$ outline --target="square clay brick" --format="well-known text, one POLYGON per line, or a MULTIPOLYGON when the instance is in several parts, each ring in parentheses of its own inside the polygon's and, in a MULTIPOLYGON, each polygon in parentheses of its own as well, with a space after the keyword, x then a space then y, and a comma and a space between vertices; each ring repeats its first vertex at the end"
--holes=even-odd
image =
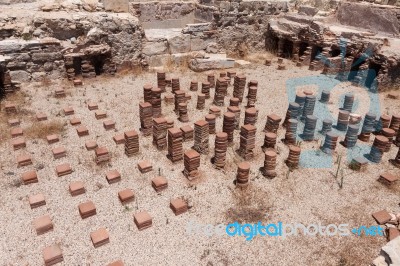
POLYGON ((37 113, 36 115, 37 121, 43 121, 47 120, 47 115, 43 113, 37 113))
POLYGON ((65 90, 63 88, 59 88, 55 90, 55 96, 58 97, 65 97, 66 95, 65 90))
POLYGON ((53 135, 49 135, 46 137, 48 144, 52 144, 58 142, 59 140, 59 136, 55 134, 51 134, 53 135))
POLYGON ((45 264, 45 266, 50 266, 58 263, 63 261, 63 257, 62 252, 59 246, 57 245, 53 245, 48 247, 47 247, 44 249, 42 253, 45 264))
POLYGON ((79 125, 81 124, 81 120, 78 118, 72 118, 71 120, 70 118, 70 123, 72 126, 79 125))
POLYGON ((116 170, 111 170, 106 173, 106 178, 109 184, 115 183, 120 181, 121 180, 121 176, 119 172, 116 170))
POLYGON ((168 185, 167 179, 165 177, 161 176, 158 176, 152 179, 152 185, 154 189, 158 192, 159 192, 166 189, 168 185))
POLYGON ((31 208, 32 209, 42 206, 46 204, 45 198, 43 194, 37 194, 35 195, 31 195, 28 200, 31 208))
POLYGON ((95 112, 95 116, 97 120, 99 120, 107 117, 107 113, 105 111, 99 110, 95 112))
POLYGON ((83 84, 82 80, 80 79, 74 79, 73 82, 74 86, 82 86, 83 84))
POLYGON ((8 122, 9 126, 13 126, 11 127, 15 126, 19 126, 20 124, 20 120, 18 119, 9 119, 8 122))
POLYGON ((108 153, 108 151, 106 147, 98 147, 97 149, 96 147, 95 154, 97 156, 107 155, 108 153))
POLYGON ((97 213, 96 210, 96 208, 93 202, 91 201, 87 201, 87 202, 79 204, 78 209, 79 207, 79 212, 81 216, 82 219, 84 219, 94 215, 97 213))
POLYGON ((15 137, 23 136, 23 132, 22 128, 18 127, 11 129, 10 133, 11 133, 12 138, 17 138, 15 137))
POLYGON ((84 136, 89 135, 89 131, 88 130, 85 126, 81 125, 82 126, 78 126, 76 129, 78 136, 80 137, 84 136))
POLYGON ((96 142, 97 141, 89 140, 91 141, 86 141, 85 144, 86 149, 89 150, 93 150, 97 148, 98 146, 96 142))
POLYGON ((390 173, 386 172, 384 173, 382 173, 379 178, 378 181, 387 185, 391 185, 397 181, 398 179, 398 177, 390 173))
POLYGON ((152 226, 152 219, 148 212, 144 211, 134 214, 134 222, 138 228, 139 232, 141 230, 143 230, 152 226))
POLYGON ((12 139, 11 143, 13 147, 14 150, 18 150, 19 149, 24 148, 26 147, 26 143, 25 138, 21 137, 13 139, 12 139))
POLYGON ((32 160, 30 155, 26 154, 25 155, 21 155, 17 157, 17 161, 18 167, 20 167, 30 165, 32 164, 32 160))
POLYGON ((382 210, 377 212, 376 212, 372 214, 373 217, 379 225, 382 225, 386 223, 391 220, 392 217, 391 216, 386 210, 382 210))
POLYGON ((391 227, 387 229, 387 237, 388 241, 390 241, 400 236, 400 232, 399 229, 391 227))
POLYGON ((151 162, 147 160, 144 160, 138 163, 138 168, 141 173, 146 173, 152 171, 152 166, 151 162))
POLYGON ((187 202, 180 198, 175 199, 171 200, 170 205, 170 207, 173 211, 175 215, 179 215, 187 211, 188 209, 188 207, 187 202))
POLYGON ((31 170, 33 171, 28 171, 22 174, 22 180, 23 184, 27 184, 36 183, 38 182, 38 179, 37 174, 35 170, 31 170))
POLYGON ((103 122, 103 126, 106 130, 115 129, 115 121, 111 120, 107 120, 103 122))
POLYGON ((34 220, 34 226, 37 233, 39 235, 43 234, 53 229, 53 224, 51 219, 49 215, 44 215, 34 220))
POLYGON ((69 191, 72 196, 76 196, 79 195, 84 194, 86 190, 85 191, 84 183, 81 181, 73 181, 75 182, 71 182, 69 186, 69 191))
POLYGON ((118 260, 116 261, 115 261, 107 265, 108 266, 124 266, 124 264, 122 260, 118 260))
POLYGON ((66 156, 66 151, 64 147, 56 147, 58 148, 54 148, 52 151, 54 158, 57 159, 61 158, 66 156))
POLYGON ((88 105, 88 109, 92 111, 93 110, 97 110, 98 108, 98 104, 93 102, 89 102, 88 105))
POLYGON ((91 233, 90 236, 93 244, 95 248, 99 247, 105 244, 109 243, 109 235, 106 229, 105 228, 101 228, 91 233))
POLYGON ((114 142, 118 145, 120 144, 124 144, 125 142, 125 138, 123 133, 119 134, 118 134, 113 137, 114 142))
POLYGON ((66 107, 63 109, 65 116, 73 115, 74 113, 74 109, 71 107, 66 107))
POLYGON ((118 193, 119 200, 120 200, 122 204, 125 204, 134 200, 134 192, 130 189, 126 189, 119 192, 118 193))
POLYGON ((72 173, 72 169, 70 165, 71 164, 65 163, 64 164, 58 165, 56 168, 56 172, 59 177, 70 174, 72 173))

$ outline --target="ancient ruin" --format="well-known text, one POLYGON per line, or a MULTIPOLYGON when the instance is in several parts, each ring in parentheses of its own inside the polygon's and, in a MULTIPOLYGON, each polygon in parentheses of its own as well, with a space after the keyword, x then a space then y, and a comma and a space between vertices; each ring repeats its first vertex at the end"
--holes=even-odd
POLYGON ((0 251, 2 265, 353 265, 400 266, 400 0, 337 0, 327 1, 305 0, 182 0, 146 1, 142 0, 0 0, 0 61, 1 229, 3 241, 0 251))

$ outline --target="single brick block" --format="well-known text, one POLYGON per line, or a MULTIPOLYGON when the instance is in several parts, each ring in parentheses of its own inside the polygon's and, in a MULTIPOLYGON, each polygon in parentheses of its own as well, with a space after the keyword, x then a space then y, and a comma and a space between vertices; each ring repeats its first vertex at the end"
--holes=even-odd
POLYGON ((52 144, 58 142, 59 140, 59 136, 55 134, 51 134, 53 135, 49 135, 46 137, 48 144, 52 144))
POLYGON ((63 257, 62 252, 59 246, 57 245, 53 245, 48 247, 47 247, 42 251, 44 262, 45 262, 45 266, 50 266, 58 263, 63 261, 63 257))
POLYGON ((90 236, 93 244, 95 248, 99 247, 105 244, 109 243, 109 235, 106 229, 105 228, 101 228, 91 233, 90 236))
POLYGON ((58 148, 54 148, 52 151, 54 158, 57 159, 61 158, 66 156, 66 151, 64 147, 56 147, 58 148))
POLYGON ((58 176, 59 177, 70 174, 72 173, 72 169, 70 165, 71 164, 65 163, 64 164, 58 165, 56 168, 56 172, 58 176))
POLYGON ((108 183, 110 184, 118 182, 121 180, 121 176, 119 172, 116 170, 111 170, 106 173, 106 178, 108 183))
POLYGON ((76 196, 82 194, 84 194, 86 191, 84 185, 85 184, 81 181, 73 181, 75 182, 71 182, 69 186, 69 191, 72 196, 76 196))
POLYGON ((118 260, 116 261, 115 261, 107 265, 108 266, 124 266, 124 264, 122 260, 118 260))
POLYGON ((12 139, 11 143, 13 147, 14 150, 18 150, 26 147, 26 143, 25 138, 21 137, 13 139, 12 139))
POLYGON ((389 241, 390 241, 400 236, 400 232, 399 229, 391 227, 392 228, 388 228, 386 232, 388 242, 389 241))
POLYGON ((139 231, 143 230, 152 226, 152 219, 148 212, 144 211, 134 214, 134 222, 136 225, 139 231))
POLYGON ((28 185, 26 184, 37 183, 38 181, 38 179, 37 174, 35 170, 31 170, 33 171, 28 171, 22 174, 22 180, 23 184, 28 185))
POLYGON ((13 138, 17 138, 15 137, 23 136, 23 132, 22 128, 18 127, 14 128, 13 127, 10 131, 12 139, 13 138))
POLYGON ((114 142, 118 145, 121 144, 125 144, 125 138, 123 133, 119 134, 118 134, 113 137, 114 142))
POLYGON ((65 97, 66 95, 65 90, 63 88, 59 88, 55 90, 55 97, 57 98, 61 97, 65 97))
POLYGON ((46 204, 44 195, 42 194, 37 194, 35 195, 29 196, 29 202, 31 209, 33 209, 42 206, 46 204))
POLYGON ((74 86, 82 86, 83 84, 82 80, 78 79, 74 79, 73 82, 74 86))
POLYGON ((390 173, 386 172, 382 174, 381 174, 378 180, 380 182, 388 186, 389 186, 393 185, 397 180, 398 182, 398 177, 390 173))
POLYGON ((65 115, 66 116, 73 115, 74 113, 74 109, 71 107, 65 107, 63 110, 63 111, 65 115))
POLYGON ((37 121, 43 121, 47 120, 47 115, 43 113, 37 113, 36 115, 37 121))
POLYGON ((373 217, 379 225, 382 225, 386 223, 391 220, 392 217, 391 216, 386 210, 382 210, 377 212, 376 212, 372 214, 373 217))
POLYGON ((87 218, 96 214, 96 209, 94 203, 91 201, 87 201, 87 202, 79 204, 78 209, 79 207, 79 212, 82 219, 83 219, 87 218))
POLYGON ((146 173, 152 171, 152 166, 151 162, 147 160, 144 160, 138 163, 138 168, 141 173, 146 173))
POLYGON ((92 111, 93 110, 97 110, 98 108, 98 107, 97 103, 91 102, 89 102, 88 105, 88 109, 92 111))
POLYGON ((70 119, 70 124, 73 126, 80 125, 81 124, 81 120, 78 118, 74 118, 70 119))
POLYGON ((125 204, 134 200, 134 192, 130 189, 126 189, 119 192, 118 193, 119 200, 120 200, 122 204, 125 204))
POLYGON ((154 189, 158 192, 159 192, 166 189, 168 187, 168 183, 166 178, 162 176, 158 176, 152 179, 152 185, 154 189))
POLYGON ((9 126, 13 127, 14 126, 19 126, 20 124, 20 120, 18 119, 9 119, 8 122, 9 126))
POLYGON ((85 144, 86 149, 89 150, 93 150, 97 148, 98 146, 96 142, 97 141, 89 140, 91 141, 86 141, 85 144))
POLYGON ((103 122, 103 127, 107 130, 115 129, 115 122, 112 120, 107 120, 103 122))
POLYGON ((5 106, 5 108, 4 108, 7 114, 13 113, 17 113, 17 109, 15 104, 10 103, 6 103, 5 106))
POLYGON ((170 207, 173 211, 175 215, 179 215, 186 212, 188 209, 188 207, 187 202, 180 198, 175 199, 171 200, 170 205, 170 207))
POLYGON ((89 135, 89 132, 86 126, 80 125, 82 126, 78 126, 76 129, 78 136, 80 137, 84 136, 89 135))
POLYGON ((105 111, 99 110, 95 112, 95 116, 97 120, 103 119, 107 117, 107 113, 105 111))
POLYGON ((53 229, 53 224, 51 219, 49 215, 44 215, 34 220, 34 226, 36 231, 38 235, 40 235, 53 229))
POLYGON ((21 155, 17 157, 17 161, 18 167, 20 167, 30 165, 32 164, 31 156, 26 154, 25 155, 21 155))

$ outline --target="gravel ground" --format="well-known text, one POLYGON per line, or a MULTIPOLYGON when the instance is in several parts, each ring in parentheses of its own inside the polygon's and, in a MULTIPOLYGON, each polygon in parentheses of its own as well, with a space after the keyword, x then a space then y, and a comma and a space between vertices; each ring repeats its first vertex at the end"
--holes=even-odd
MULTIPOLYGON (((58 265, 104 265, 120 258, 128 265, 368 265, 378 254, 381 247, 386 241, 383 237, 336 236, 330 237, 324 236, 308 237, 300 235, 286 238, 257 236, 250 242, 241 237, 190 235, 186 233, 186 226, 191 219, 202 224, 225 224, 237 220, 255 222, 260 218, 263 223, 275 222, 313 224, 347 223, 351 226, 376 225, 370 213, 383 209, 399 213, 399 188, 388 189, 376 181, 380 173, 389 170, 399 176, 399 170, 392 167, 387 160, 394 158, 398 149, 393 146, 379 165, 369 165, 367 172, 352 172, 343 158, 344 186, 341 190, 335 177, 336 164, 328 168, 300 168, 287 175, 288 169, 284 162, 289 150, 281 141, 286 130, 279 128, 277 177, 271 180, 263 177, 257 169, 263 165, 264 157, 261 148, 264 139, 262 131, 268 114, 275 113, 284 117, 289 102, 285 84, 289 79, 319 75, 304 68, 296 68, 288 61, 287 70, 277 71, 275 66, 253 66, 236 70, 245 74, 249 80, 259 80, 258 100, 256 106, 259 110, 255 156, 251 161, 251 183, 247 190, 236 190, 233 182, 236 172, 236 164, 243 160, 234 152, 239 146, 239 131, 235 131, 235 145, 228 150, 226 170, 213 169, 210 160, 213 154, 214 136, 210 136, 210 154, 201 156, 201 177, 191 183, 182 175, 183 161, 173 164, 166 157, 167 151, 158 152, 151 143, 151 137, 140 137, 140 154, 130 158, 125 157, 123 145, 116 145, 112 138, 115 134, 140 127, 138 104, 143 100, 142 86, 147 82, 156 83, 156 73, 147 73, 137 77, 128 75, 111 78, 100 77, 85 82, 84 86, 73 88, 68 85, 66 98, 54 98, 53 91, 66 83, 55 81, 50 85, 26 84, 23 88, 24 115, 20 115, 22 128, 27 129, 33 122, 32 114, 40 111, 47 114, 49 121, 60 121, 66 124, 59 143, 50 145, 43 139, 27 139, 27 148, 13 152, 8 136, 1 144, 1 164, 2 170, 0 204, 1 243, 0 248, 1 265, 43 265, 42 249, 57 242, 63 250, 64 262, 58 265), (99 146, 106 146, 112 154, 111 164, 100 166, 95 165, 93 151, 87 151, 84 146, 86 140, 96 140, 99 146), (116 121, 116 131, 105 131, 100 120, 95 120, 94 111, 87 110, 86 101, 98 102, 100 110, 106 110, 110 118, 116 121), (61 109, 71 105, 75 110, 75 114, 89 130, 90 136, 79 138, 74 127, 69 124, 70 117, 64 117, 61 109), (46 214, 52 217, 55 229, 37 237, 33 225, 33 219, 46 214), (147 210, 153 218, 153 227, 139 232, 133 221, 133 214, 141 210, 147 210), (105 226, 110 233, 110 243, 94 249, 89 233, 105 226), (169 208, 169 199, 184 196, 192 207, 183 215, 175 216, 169 208), (97 215, 81 220, 77 205, 91 199, 97 208, 97 215), (160 172, 170 182, 167 190, 156 194, 149 181, 160 172), (30 185, 19 185, 21 173, 36 168, 40 182, 30 185), (117 192, 129 187, 135 192, 135 201, 125 207, 119 203, 117 192), (72 198, 68 191, 69 182, 80 180, 85 183, 86 193, 72 198), (45 194, 47 205, 32 210, 29 206, 28 196, 38 193, 45 194), (33 166, 16 167, 16 156, 29 152, 33 158, 33 166), (153 164, 153 171, 142 175, 135 166, 141 159, 149 159, 153 164), (123 178, 120 182, 109 185, 104 175, 110 169, 117 169, 123 178), (55 168, 62 163, 70 163, 74 173, 63 177, 56 177, 55 168), (67 157, 54 160, 50 149, 61 145, 67 149, 67 157)), ((347 83, 337 84, 332 94, 332 101, 328 106, 333 118, 337 117, 338 106, 343 93, 352 90, 357 92, 357 113, 364 115, 369 105, 368 93, 347 83)), ((386 92, 379 95, 380 108, 391 115, 400 111, 400 101, 386 98, 386 92)), ((189 106, 190 125, 207 115, 208 109, 196 111, 196 92, 189 92, 192 96, 189 106)), ((181 88, 188 89, 191 78, 205 79, 205 73, 178 72, 173 74, 181 78, 181 88)), ((173 106, 163 103, 162 110, 166 117, 174 118, 176 127, 181 125, 173 111, 173 106)), ((302 150, 317 150, 320 140, 302 143, 302 150)), ((333 162, 340 153, 346 156, 346 149, 339 144, 333 162)), ((296 89, 317 89, 316 86, 305 84, 296 89)), ((217 121, 217 131, 222 131, 222 115, 217 121)), ((190 149, 194 142, 185 142, 184 150, 190 149)), ((208 99, 205 106, 210 107, 212 99, 208 99)), ((243 124, 244 109, 242 105, 241 119, 243 124)), ((230 100, 226 97, 224 112, 230 100)), ((8 128, 3 119, 2 127, 8 128)), ((229 97, 233 88, 229 86, 229 97)))

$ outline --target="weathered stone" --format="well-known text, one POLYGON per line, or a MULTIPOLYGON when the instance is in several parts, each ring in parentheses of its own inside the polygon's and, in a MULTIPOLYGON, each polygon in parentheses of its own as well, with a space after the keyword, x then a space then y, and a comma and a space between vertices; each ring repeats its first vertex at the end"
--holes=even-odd
POLYGON ((10 71, 10 75, 12 80, 15 81, 22 82, 26 82, 30 81, 31 77, 31 76, 28 72, 21 70, 18 70, 14 71, 10 71))
POLYGON ((392 263, 389 265, 400 265, 400 237, 398 237, 388 242, 384 247, 383 245, 381 254, 386 257, 386 261, 390 261, 392 263))
POLYGON ((194 71, 203 71, 215 69, 220 69, 233 68, 235 64, 235 60, 226 58, 207 58, 203 59, 192 59, 189 64, 189 67, 194 71))
POLYGON ((106 11, 121 12, 128 12, 129 10, 129 1, 127 0, 103 0, 103 4, 106 11))
POLYGON ((35 62, 43 62, 50 61, 59 60, 63 58, 62 54, 58 52, 50 53, 46 53, 40 52, 42 53, 33 53, 32 56, 32 60, 35 62))
POLYGON ((183 35, 176 36, 172 38, 168 39, 168 40, 170 51, 171 54, 176 53, 183 53, 190 52, 191 47, 190 40, 190 35, 186 34, 181 34, 183 35))
POLYGON ((168 53, 167 41, 160 41, 158 42, 147 42, 143 44, 143 51, 142 49, 143 54, 150 56, 155 55, 159 55, 168 53))
POLYGON ((303 5, 299 7, 299 14, 304 14, 310 16, 315 16, 318 12, 318 8, 310 6, 305 6, 303 5))
POLYGON ((209 44, 214 43, 217 41, 214 39, 195 38, 191 38, 191 42, 190 40, 191 46, 191 51, 196 51, 205 50, 208 46, 209 44))

